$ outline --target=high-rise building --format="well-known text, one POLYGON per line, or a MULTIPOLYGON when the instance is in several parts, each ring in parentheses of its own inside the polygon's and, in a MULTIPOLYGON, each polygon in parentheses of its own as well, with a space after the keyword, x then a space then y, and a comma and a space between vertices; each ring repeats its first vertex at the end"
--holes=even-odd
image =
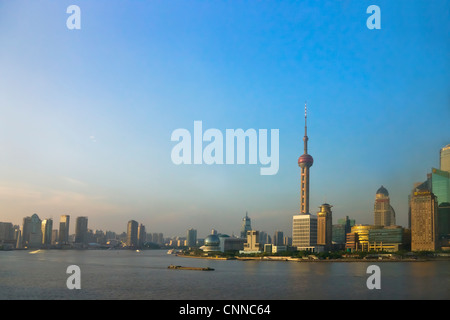
POLYGON ((195 247, 197 243, 197 230, 191 228, 187 230, 187 246, 190 247, 195 247))
POLYGON ((3 244, 4 247, 8 247, 12 248, 16 247, 15 234, 15 230, 13 224, 8 222, 0 222, 0 248, 3 244))
POLYGON ((88 236, 88 218, 86 217, 77 217, 76 221, 75 230, 75 243, 83 244, 87 244, 88 236))
POLYGON ((317 217, 309 212, 309 198, 310 176, 310 168, 313 164, 313 160, 312 156, 308 154, 308 141, 309 139, 307 135, 307 108, 305 103, 305 134, 303 138, 304 146, 304 153, 298 159, 298 164, 301 169, 300 192, 300 214, 294 215, 293 219, 292 240, 292 246, 297 247, 298 250, 308 250, 315 251, 317 242, 317 217))
POLYGON ((374 225, 381 226, 388 226, 396 224, 395 212, 390 203, 389 193, 388 193, 387 189, 382 186, 377 190, 376 194, 374 208, 374 225))
POLYGON ((437 237, 438 227, 437 215, 438 209, 437 199, 433 193, 426 189, 421 189, 417 188, 411 199, 411 251, 433 251, 437 249, 438 245, 437 237))
POLYGON ((282 231, 278 231, 278 229, 274 234, 273 238, 273 242, 272 242, 274 246, 283 246, 284 244, 284 235, 282 231))
POLYGON ((60 220, 59 239, 59 243, 62 244, 67 244, 69 241, 69 236, 70 220, 70 216, 68 215, 61 215, 60 220))
POLYGON ((42 233, 42 244, 46 245, 50 245, 52 241, 52 236, 53 220, 51 219, 46 219, 41 222, 42 233))
POLYGON ((246 216, 242 219, 241 236, 241 238, 244 238, 244 240, 247 236, 247 231, 253 230, 251 228, 251 220, 248 216, 248 212, 246 212, 246 216))
POLYGON ((351 227, 355 225, 355 219, 350 219, 347 215, 346 218, 338 219, 338 223, 337 224, 332 226, 332 241, 337 244, 345 244, 346 240, 346 234, 350 233, 351 231, 351 227))
POLYGON ((436 168, 432 168, 431 176, 431 180, 429 182, 431 185, 431 192, 437 197, 438 205, 442 204, 440 203, 450 202, 450 171, 446 171, 437 169, 436 168))
POLYGON ((325 250, 330 250, 332 246, 332 216, 331 205, 325 203, 320 206, 320 210, 317 214, 317 245, 325 246, 325 250))
POLYGON ((42 233, 41 220, 36 213, 29 217, 25 217, 23 220, 22 234, 23 238, 22 243, 23 246, 29 248, 36 248, 41 247, 42 243, 42 233))
POLYGON ((146 241, 146 231, 145 227, 141 222, 138 227, 137 235, 137 239, 138 247, 142 247, 146 241))
POLYGON ((438 238, 440 241, 442 246, 449 247, 450 245, 450 203, 448 202, 444 202, 438 205, 438 238))
POLYGON ((134 220, 130 220, 128 223, 127 228, 127 243, 126 241, 127 246, 133 248, 137 247, 138 243, 138 222, 134 220))
POLYGON ((448 144, 440 150, 440 170, 450 172, 450 144, 448 144))
POLYGON ((242 250, 246 253, 254 253, 259 252, 262 250, 262 246, 259 242, 259 231, 253 230, 251 230, 247 232, 247 241, 244 245, 244 250, 242 250))
POLYGON ((297 250, 302 251, 316 251, 317 241, 317 218, 315 215, 307 214, 302 214, 298 215, 294 215, 293 220, 292 246, 297 247, 297 250))

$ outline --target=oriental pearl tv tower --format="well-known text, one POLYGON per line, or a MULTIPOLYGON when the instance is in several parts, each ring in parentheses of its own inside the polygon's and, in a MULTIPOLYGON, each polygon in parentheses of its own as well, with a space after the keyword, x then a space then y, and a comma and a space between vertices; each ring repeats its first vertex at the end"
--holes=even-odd
POLYGON ((308 142, 307 129, 307 107, 305 102, 305 134, 303 138, 304 144, 304 154, 300 156, 298 160, 298 164, 301 169, 301 194, 300 200, 301 198, 300 214, 309 214, 309 181, 310 179, 309 174, 310 168, 313 164, 313 160, 312 156, 308 154, 307 149, 308 142))

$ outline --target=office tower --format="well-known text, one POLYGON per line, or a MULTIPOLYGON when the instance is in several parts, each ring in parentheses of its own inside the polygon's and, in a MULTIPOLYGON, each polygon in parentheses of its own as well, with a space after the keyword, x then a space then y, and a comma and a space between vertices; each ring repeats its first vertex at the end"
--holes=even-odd
POLYGON ((298 249, 296 250, 302 251, 306 250, 311 251, 316 251, 317 239, 317 218, 315 215, 307 214, 301 214, 299 215, 294 215, 293 220, 293 224, 292 245, 298 249))
POLYGON ((52 235, 51 244, 54 245, 57 243, 59 238, 58 237, 58 230, 54 229, 56 230, 52 230, 52 235))
POLYGON ((336 225, 332 225, 332 242, 336 243, 337 244, 345 244, 346 240, 346 234, 350 233, 351 231, 351 227, 355 225, 355 219, 350 219, 347 215, 346 218, 338 219, 338 223, 336 225))
POLYGON ((247 241, 244 245, 244 251, 247 253, 255 252, 259 252, 262 250, 262 246, 259 242, 259 231, 253 230, 251 230, 247 232, 247 241))
POLYGON ((300 214, 294 215, 293 220, 292 241, 292 245, 299 250, 308 250, 315 251, 315 247, 317 243, 317 217, 309 213, 309 187, 310 183, 309 170, 313 164, 313 160, 312 156, 308 154, 308 141, 309 139, 307 135, 307 108, 305 103, 305 134, 303 139, 304 145, 304 154, 299 157, 298 164, 301 169, 300 202, 300 214))
POLYGON ((440 243, 442 246, 449 247, 450 245, 450 204, 449 202, 445 202, 438 205, 438 239, 442 242, 440 243))
POLYGON ((41 225, 42 237, 42 244, 46 245, 50 245, 52 241, 52 236, 53 220, 51 219, 46 219, 44 220, 43 220, 41 225))
POLYGON ((437 197, 438 205, 442 203, 446 203, 450 202, 450 171, 446 171, 437 169, 436 168, 432 168, 431 176, 431 180, 428 181, 429 184, 431 184, 431 192, 437 197))
POLYGON ((317 245, 325 246, 325 250, 330 250, 332 246, 332 216, 331 205, 325 203, 320 206, 320 210, 317 214, 317 245))
POLYGON ((187 246, 190 247, 195 247, 197 243, 197 230, 191 228, 187 230, 187 246))
POLYGON ((438 210, 437 200, 433 193, 426 189, 421 189, 417 188, 412 197, 411 202, 411 251, 433 251, 437 249, 437 230, 438 226, 437 215, 438 210))
POLYGON ((61 215, 60 220, 59 239, 59 243, 62 244, 67 244, 69 241, 69 236, 70 220, 70 216, 68 215, 61 215))
POLYGON ((126 242, 128 247, 137 247, 137 243, 138 226, 138 222, 134 221, 135 220, 131 220, 128 222, 127 229, 127 242, 126 242))
POLYGON ((242 221, 241 234, 241 238, 246 238, 247 236, 247 231, 250 231, 251 229, 251 220, 248 216, 248 212, 246 212, 246 216, 242 219, 243 223, 242 221))
POLYGON ((389 193, 388 193, 387 189, 382 186, 377 190, 376 194, 374 208, 374 225, 382 226, 386 226, 395 225, 396 221, 395 216, 395 212, 390 203, 389 193))
POLYGON ((313 160, 312 156, 308 154, 307 148, 309 139, 307 135, 307 109, 305 103, 305 134, 303 139, 304 143, 304 154, 300 156, 298 160, 298 164, 301 169, 301 191, 300 198, 301 200, 300 213, 305 214, 309 214, 309 195, 310 177, 309 172, 310 168, 313 164, 313 160))
POLYGON ((6 222, 0 222, 0 247, 7 248, 15 248, 17 240, 16 235, 16 230, 13 225, 12 223, 6 222))
POLYGON ((83 244, 87 244, 88 236, 88 218, 86 217, 77 217, 76 221, 75 232, 75 243, 83 244))
MULTIPOLYGON (((263 245, 268 243, 272 243, 270 241, 270 236, 264 231, 259 231, 259 242, 263 245)), ((247 239, 245 238, 243 238, 243 239, 247 239)), ((242 235, 241 237, 242 239, 242 235)))
POLYGON ((284 244, 284 235, 282 231, 277 231, 274 233, 273 240, 273 245, 276 246, 283 246, 284 244))
POLYGON ((137 242, 139 247, 142 247, 146 241, 146 231, 145 227, 141 222, 138 227, 137 236, 137 242))
POLYGON ((31 248, 36 248, 41 247, 42 241, 42 236, 41 221, 36 213, 29 217, 25 217, 23 220, 23 226, 22 233, 23 237, 22 244, 24 247, 31 248))
POLYGON ((450 144, 446 145, 448 146, 443 147, 440 151, 440 170, 450 172, 450 144))

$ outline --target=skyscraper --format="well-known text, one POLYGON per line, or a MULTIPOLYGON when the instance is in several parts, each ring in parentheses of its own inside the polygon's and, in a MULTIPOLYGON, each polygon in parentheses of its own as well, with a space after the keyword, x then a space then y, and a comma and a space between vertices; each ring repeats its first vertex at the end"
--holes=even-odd
POLYGON ((387 189, 382 186, 376 192, 374 208, 374 225, 381 226, 388 226, 396 224, 395 212, 390 203, 389 193, 388 193, 387 189))
POLYGON ((248 212, 246 212, 246 216, 242 219, 241 236, 241 238, 247 238, 247 231, 253 230, 251 228, 251 220, 248 216, 248 212))
POLYGON ((187 246, 190 247, 195 247, 197 242, 197 230, 191 228, 187 230, 187 246))
POLYGON ((146 229, 145 227, 141 222, 138 227, 137 235, 137 239, 138 247, 142 247, 144 244, 146 240, 146 229))
POLYGON ((431 181, 428 183, 431 184, 431 191, 437 198, 438 204, 450 202, 450 171, 446 171, 437 169, 432 167, 431 177, 431 181))
POLYGON ((437 215, 438 209, 437 200, 433 193, 426 189, 421 189, 417 188, 412 197, 411 202, 411 251, 434 251, 438 248, 437 237, 438 228, 437 215))
POLYGON ((77 217, 76 221, 75 230, 75 243, 83 244, 87 244, 88 234, 88 218, 86 217, 77 217))
POLYGON ((326 250, 330 250, 332 245, 332 216, 331 205, 325 203, 320 206, 320 210, 317 214, 317 245, 325 246, 326 250))
POLYGON ((305 134, 303 139, 304 145, 304 153, 298 159, 298 164, 301 169, 300 202, 300 214, 294 215, 293 220, 292 241, 292 245, 299 250, 306 250, 315 251, 317 242, 317 216, 313 215, 309 213, 309 186, 310 184, 309 169, 313 164, 313 158, 308 153, 307 119, 307 108, 305 103, 305 134))
POLYGON ((61 244, 65 244, 68 243, 69 239, 70 216, 68 215, 61 215, 60 220, 59 240, 60 245, 61 244))
POLYGON ((448 146, 443 147, 440 151, 440 170, 450 172, 450 144, 446 145, 448 146))
POLYGON ((274 234, 273 239, 273 245, 278 246, 283 246, 284 244, 284 235, 282 231, 277 230, 274 234))
POLYGON ((134 220, 130 220, 127 225, 127 246, 130 247, 134 248, 137 247, 138 241, 138 222, 134 220))
POLYGON ((50 245, 51 244, 52 236, 53 220, 51 219, 46 219, 44 220, 43 220, 41 225, 42 227, 42 244, 46 245, 50 245))
POLYGON ((29 248, 36 248, 41 246, 42 242, 42 227, 41 225, 42 221, 36 213, 29 217, 25 217, 23 220, 23 226, 22 230, 23 240, 23 246, 29 248))

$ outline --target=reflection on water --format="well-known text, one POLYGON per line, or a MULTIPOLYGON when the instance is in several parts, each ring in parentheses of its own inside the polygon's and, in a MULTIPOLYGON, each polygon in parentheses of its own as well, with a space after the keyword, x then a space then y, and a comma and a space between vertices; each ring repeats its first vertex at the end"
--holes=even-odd
POLYGON ((234 299, 260 299, 264 300, 297 299, 450 299, 450 261, 414 262, 307 262, 214 260, 194 259, 167 255, 165 251, 153 250, 139 252, 122 250, 110 251, 41 250, 32 254, 28 251, 18 251, 0 252, 0 299, 234 299), (66 268, 73 263, 81 268, 81 290, 69 290, 66 286, 66 268), (365 272, 370 264, 377 264, 381 269, 381 290, 367 290, 366 282, 369 275, 365 272), (187 266, 215 268, 214 272, 209 272, 166 269, 170 264, 187 266))

